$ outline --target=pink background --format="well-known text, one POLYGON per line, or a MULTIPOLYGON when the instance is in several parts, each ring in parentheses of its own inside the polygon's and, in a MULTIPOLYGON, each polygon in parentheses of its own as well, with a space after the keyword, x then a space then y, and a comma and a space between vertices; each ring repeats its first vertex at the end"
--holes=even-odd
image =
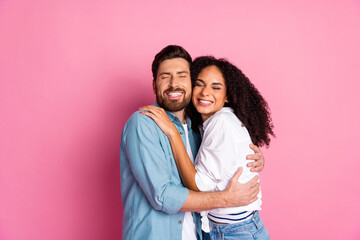
POLYGON ((272 111, 276 135, 269 149, 263 149, 266 159, 266 168, 261 174, 264 199, 262 216, 273 240, 332 239, 360 239, 360 197, 358 172, 360 165, 360 151, 358 146, 360 115, 360 2, 353 0, 323 1, 319 0, 291 1, 280 0, 270 1, 164 1, 56 1, 52 0, 18 1, 0 0, 0 240, 12 240, 65 239, 70 240, 121 239, 122 212, 119 171, 119 147, 122 128, 130 114, 142 105, 154 103, 154 98, 151 87, 151 63, 155 54, 167 44, 179 44, 186 48, 194 57, 206 54, 227 58, 243 70, 267 99, 272 111))

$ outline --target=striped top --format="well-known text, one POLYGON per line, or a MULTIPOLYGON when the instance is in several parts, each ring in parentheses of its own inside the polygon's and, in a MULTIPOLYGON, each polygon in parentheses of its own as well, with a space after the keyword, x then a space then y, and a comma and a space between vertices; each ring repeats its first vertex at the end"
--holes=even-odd
POLYGON ((239 213, 225 214, 220 214, 208 213, 208 215, 207 215, 210 220, 216 223, 230 224, 239 223, 247 220, 251 218, 255 212, 256 211, 244 211, 239 213))

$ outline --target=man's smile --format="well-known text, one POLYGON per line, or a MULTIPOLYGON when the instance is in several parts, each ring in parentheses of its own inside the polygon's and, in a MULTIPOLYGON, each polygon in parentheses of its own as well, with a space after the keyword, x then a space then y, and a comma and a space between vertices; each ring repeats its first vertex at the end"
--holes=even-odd
POLYGON ((184 92, 182 91, 167 91, 169 92, 165 92, 165 95, 171 100, 176 100, 181 98, 184 94, 184 92))

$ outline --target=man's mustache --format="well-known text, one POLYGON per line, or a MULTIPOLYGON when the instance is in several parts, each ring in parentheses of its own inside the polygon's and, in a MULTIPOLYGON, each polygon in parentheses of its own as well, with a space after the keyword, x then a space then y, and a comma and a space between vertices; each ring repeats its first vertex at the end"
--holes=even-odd
POLYGON ((175 88, 171 87, 165 90, 165 94, 166 92, 179 91, 185 93, 185 90, 180 88, 175 88))

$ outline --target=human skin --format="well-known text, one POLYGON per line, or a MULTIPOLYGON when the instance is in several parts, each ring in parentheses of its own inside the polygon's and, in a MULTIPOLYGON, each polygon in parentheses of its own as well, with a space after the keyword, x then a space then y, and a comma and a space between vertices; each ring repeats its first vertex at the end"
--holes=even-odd
MULTIPOLYGON (((184 58, 175 58, 166 60, 160 63, 156 79, 153 83, 153 89, 159 105, 170 111, 180 119, 180 121, 184 123, 185 117, 185 113, 184 109, 190 100, 191 94, 191 84, 189 64, 184 58)), ((257 199, 257 195, 259 191, 259 183, 257 183, 258 178, 257 176, 244 185, 237 182, 238 177, 241 175, 242 169, 238 169, 224 191, 214 192, 199 192, 190 190, 188 197, 180 211, 198 211, 207 210, 220 207, 231 207, 248 205, 257 199)), ((163 108, 158 108, 162 110, 162 114, 166 114, 163 108)), ((150 112, 145 112, 145 115, 152 113, 150 112)), ((181 145, 185 148, 182 142, 181 140, 181 145)), ((171 123, 173 127, 175 126, 171 123)))
POLYGON ((217 112, 221 110, 226 102, 228 102, 226 93, 227 89, 224 78, 221 71, 215 66, 208 66, 201 70, 196 81, 195 82, 192 94, 192 100, 193 104, 196 109, 201 115, 203 122, 213 115, 217 112))

